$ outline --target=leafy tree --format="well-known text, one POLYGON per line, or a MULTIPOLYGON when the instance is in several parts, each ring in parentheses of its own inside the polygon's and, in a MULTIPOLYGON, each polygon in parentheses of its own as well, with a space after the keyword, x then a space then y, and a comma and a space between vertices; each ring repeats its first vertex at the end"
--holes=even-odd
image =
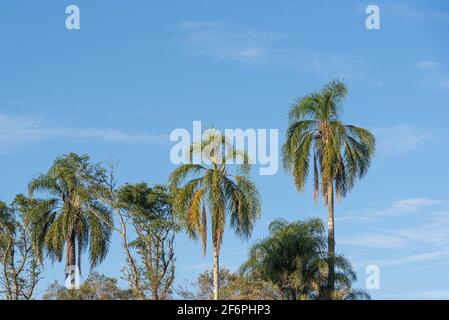
POLYGON ((32 232, 32 243, 39 259, 41 259, 44 251, 48 252, 52 258, 61 261, 65 250, 66 258, 66 278, 70 266, 81 265, 81 253, 88 249, 91 268, 103 261, 108 251, 110 241, 112 220, 110 212, 93 194, 104 174, 104 170, 99 164, 91 164, 87 155, 82 156, 72 153, 56 159, 46 174, 39 175, 28 184, 30 198, 21 197, 19 201, 25 213, 25 221, 32 232), (37 193, 47 197, 44 199, 35 199, 34 197, 37 193))
MULTIPOLYGON (((284 220, 276 220, 269 225, 270 236, 257 242, 250 248, 249 259, 241 266, 241 272, 249 278, 261 279, 274 283, 278 288, 282 299, 296 300, 301 299, 325 299, 327 294, 328 264, 325 230, 322 222, 318 218, 306 221, 300 221, 289 223, 284 220)), ((353 271, 350 263, 342 256, 335 255, 333 263, 336 267, 335 278, 335 288, 331 294, 334 299, 345 299, 368 298, 366 293, 352 289, 352 282, 356 280, 356 275, 353 271)))
POLYGON ((81 284, 79 289, 69 289, 55 282, 48 287, 43 295, 43 300, 132 300, 133 296, 131 291, 120 288, 117 284, 117 279, 106 276, 93 271, 88 277, 85 282, 81 284))
POLYGON ((334 222, 334 193, 340 199, 345 196, 352 188, 357 180, 365 175, 370 165, 375 149, 375 138, 368 130, 352 125, 346 125, 341 121, 342 103, 347 94, 347 89, 344 83, 337 81, 332 81, 319 92, 312 93, 301 98, 292 106, 289 112, 289 125, 286 136, 287 139, 283 147, 283 161, 285 169, 293 175, 297 189, 303 191, 307 181, 309 169, 313 169, 313 196, 316 202, 321 188, 324 203, 328 208, 328 244, 329 266, 329 292, 333 292, 335 279, 334 264, 335 249, 334 222))
POLYGON ((95 196, 110 208, 111 212, 115 212, 117 224, 110 226, 112 230, 116 231, 120 237, 122 247, 126 257, 126 263, 122 269, 129 284, 130 289, 136 299, 143 300, 149 297, 153 299, 167 299, 171 294, 175 271, 174 238, 179 226, 175 223, 172 211, 172 200, 166 187, 159 185, 150 188, 146 183, 126 184, 121 187, 117 187, 117 181, 114 164, 110 163, 104 175, 99 179, 94 192, 95 196))
MULTIPOLYGON (((220 297, 224 300, 276 300, 280 298, 279 292, 276 286, 270 282, 268 282, 258 279, 250 279, 233 272, 223 266, 220 270, 219 277, 221 286, 220 291, 220 297)), ((191 300, 209 300, 213 299, 214 290, 213 279, 213 272, 207 270, 200 274, 195 282, 190 285, 190 287, 180 287, 177 292, 181 298, 191 300)))
POLYGON ((219 253, 227 218, 231 219, 230 223, 237 235, 247 239, 251 234, 255 220, 260 216, 260 196, 255 186, 248 177, 250 169, 248 156, 242 151, 237 149, 222 135, 211 129, 204 135, 203 140, 192 145, 189 153, 190 163, 181 166, 174 171, 170 177, 171 188, 174 195, 174 209, 184 224, 189 235, 195 239, 201 235, 204 255, 206 250, 208 224, 211 226, 212 242, 214 254, 214 299, 219 299, 219 253), (236 165, 235 173, 231 174, 231 167, 227 164, 232 161, 241 163, 236 165), (199 164, 192 163, 195 155, 201 155, 203 163, 199 164))
POLYGON ((146 299, 145 293, 145 289, 143 285, 143 281, 136 257, 134 256, 131 244, 132 242, 129 238, 130 224, 132 224, 131 216, 120 199, 117 184, 117 179, 115 175, 115 167, 113 163, 110 163, 104 175, 98 181, 98 183, 94 191, 94 195, 104 203, 111 211, 115 213, 117 222, 116 224, 109 223, 108 220, 101 219, 101 215, 99 217, 105 224, 109 224, 110 228, 119 234, 121 241, 121 246, 126 256, 126 263, 122 268, 128 281, 131 292, 132 291, 135 298, 141 300, 146 299))
MULTIPOLYGON (((139 262, 138 268, 139 278, 141 282, 139 286, 142 290, 141 294, 146 295, 147 291, 153 300, 167 299, 172 294, 172 287, 175 275, 175 264, 174 243, 175 233, 178 227, 174 220, 170 196, 165 186, 157 185, 151 188, 145 183, 137 184, 125 184, 118 192, 119 201, 122 207, 128 214, 131 219, 134 233, 136 234, 136 238, 128 246, 137 252, 139 259, 134 260, 139 262)), ((125 269, 128 281, 132 281, 131 270, 125 269)))
POLYGON ((0 201, 0 297, 2 296, 8 300, 28 300, 32 298, 37 284, 40 279, 41 269, 32 250, 30 234, 23 224, 22 218, 15 205, 9 206, 5 203, 0 201))

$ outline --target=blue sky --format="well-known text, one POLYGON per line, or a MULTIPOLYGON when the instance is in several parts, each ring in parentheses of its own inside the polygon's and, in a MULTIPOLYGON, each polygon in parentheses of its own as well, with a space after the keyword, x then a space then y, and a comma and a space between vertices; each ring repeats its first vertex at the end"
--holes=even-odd
MULTIPOLYGON (((449 298, 449 197, 447 164, 449 160, 447 127, 449 88, 449 4, 444 1, 376 1, 381 13, 381 30, 365 29, 365 7, 370 3, 362 1, 120 1, 0 1, 0 200, 11 201, 15 194, 26 191, 26 184, 36 173, 45 172, 56 157, 69 152, 88 153, 94 161, 119 160, 118 176, 121 182, 165 183, 174 166, 170 162, 170 132, 177 128, 191 129, 193 119, 218 128, 279 128, 281 144, 287 123, 286 112, 295 98, 321 88, 329 79, 342 78, 348 83, 349 95, 345 103, 343 121, 372 129, 378 140, 378 150, 370 172, 336 208, 337 251, 344 254, 352 261, 359 276, 358 286, 364 287, 366 266, 373 264, 380 266, 381 289, 369 291, 374 298, 449 298), (65 7, 72 3, 81 9, 81 30, 68 31, 65 27, 65 7)), ((315 216, 326 217, 326 209, 313 203, 310 188, 303 194, 296 193, 292 180, 281 169, 273 176, 253 175, 263 197, 263 213, 255 228, 252 241, 265 236, 269 222, 279 217, 291 220, 315 216)), ((177 283, 194 280, 198 273, 211 266, 212 255, 202 258, 200 245, 181 235, 177 238, 177 283)), ((227 229, 221 254, 221 264, 235 270, 245 258, 248 242, 240 241, 227 229)), ((124 258, 115 237, 109 255, 98 271, 118 278, 124 258)), ((63 282, 63 265, 47 263, 40 290, 55 279, 63 282)))

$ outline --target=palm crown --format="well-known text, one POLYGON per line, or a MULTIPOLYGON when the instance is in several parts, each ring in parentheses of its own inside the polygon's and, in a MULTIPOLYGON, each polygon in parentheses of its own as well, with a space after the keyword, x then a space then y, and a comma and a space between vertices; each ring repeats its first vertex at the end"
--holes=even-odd
POLYGON ((33 233, 32 237, 35 250, 41 259, 44 249, 55 259, 61 262, 64 251, 64 244, 66 248, 66 266, 75 265, 77 260, 79 268, 81 263, 81 253, 88 248, 91 268, 103 261, 106 256, 109 246, 111 233, 112 217, 108 209, 97 200, 92 194, 96 184, 104 173, 100 166, 89 164, 89 156, 79 156, 73 153, 56 159, 52 166, 46 174, 41 174, 30 182, 29 187, 30 199, 19 195, 18 200, 26 214, 25 219, 33 233), (36 199, 30 198, 37 193, 46 194, 47 199, 36 199))
POLYGON ((322 91, 308 95, 298 100, 291 108, 289 114, 289 126, 287 132, 287 140, 282 148, 284 167, 294 175, 296 187, 303 192, 306 182, 310 167, 313 166, 314 190, 314 199, 318 198, 320 184, 322 187, 323 198, 327 202, 328 185, 334 182, 336 197, 344 197, 353 186, 355 181, 367 172, 375 149, 375 138, 368 130, 351 125, 343 124, 340 119, 341 111, 341 103, 347 95, 347 89, 343 82, 333 81, 324 87, 322 91))

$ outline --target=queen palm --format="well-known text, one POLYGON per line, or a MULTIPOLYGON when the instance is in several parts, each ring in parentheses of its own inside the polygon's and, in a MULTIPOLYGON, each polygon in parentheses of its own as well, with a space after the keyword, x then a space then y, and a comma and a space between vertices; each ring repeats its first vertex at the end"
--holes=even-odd
POLYGON ((237 150, 229 143, 223 135, 213 132, 208 135, 206 134, 201 142, 193 144, 190 149, 190 161, 196 153, 202 155, 202 164, 185 164, 176 169, 170 176, 170 182, 171 188, 174 193, 174 210, 184 223, 188 234, 194 239, 201 235, 203 250, 205 256, 206 249, 208 226, 211 226, 212 243, 214 255, 213 271, 214 293, 214 300, 219 299, 219 253, 227 218, 230 220, 230 225, 238 236, 248 238, 251 234, 254 223, 260 213, 260 196, 255 186, 248 176, 250 170, 249 159, 244 151, 237 150), (231 171, 230 161, 237 163, 233 175, 231 171))
MULTIPOLYGON (((288 222, 284 220, 278 219, 269 224, 269 237, 258 241, 250 247, 248 260, 241 267, 241 273, 251 279, 261 279, 276 285, 282 298, 291 300, 322 299, 326 288, 327 245, 324 225, 320 219, 314 219, 303 221, 288 222)), ((352 288, 352 283, 357 279, 350 263, 344 256, 336 255, 335 260, 336 273, 335 277, 336 289, 333 297, 340 299, 364 299, 369 297, 365 292, 352 288)))
POLYGON ((368 130, 352 125, 344 124, 341 120, 342 102, 347 94, 347 89, 344 83, 337 81, 332 81, 319 92, 312 93, 297 100, 289 112, 289 125, 286 135, 286 141, 282 148, 284 168, 293 175, 296 187, 300 191, 304 191, 310 167, 313 171, 313 197, 316 202, 321 189, 323 200, 328 209, 328 291, 333 293, 335 276, 334 263, 335 256, 334 217, 334 196, 341 200, 352 188, 357 180, 363 177, 370 165, 375 149, 375 137, 368 130))
POLYGON ((72 153, 56 159, 46 174, 42 174, 33 179, 29 184, 29 198, 22 197, 21 202, 25 215, 25 221, 32 230, 33 246, 41 260, 44 251, 48 252, 52 258, 61 261, 65 250, 66 260, 66 276, 70 266, 81 265, 81 253, 88 249, 91 268, 101 262, 106 256, 109 246, 111 233, 112 219, 110 213, 93 195, 93 191, 104 172, 100 166, 90 164, 88 155, 81 156, 72 153), (44 199, 33 199, 36 193, 48 196, 44 199))

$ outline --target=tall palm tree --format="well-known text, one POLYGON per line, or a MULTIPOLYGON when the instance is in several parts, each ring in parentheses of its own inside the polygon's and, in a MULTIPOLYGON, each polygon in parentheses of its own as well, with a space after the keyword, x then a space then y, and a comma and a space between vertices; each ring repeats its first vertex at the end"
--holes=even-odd
POLYGON ((57 158, 46 174, 42 174, 33 179, 29 184, 29 198, 22 197, 18 199, 25 213, 25 220, 32 231, 33 246, 41 260, 44 251, 48 252, 53 259, 62 261, 65 245, 66 263, 66 278, 68 275, 69 267, 77 265, 80 271, 82 252, 88 249, 91 268, 103 261, 106 256, 109 246, 111 234, 112 218, 108 209, 93 196, 93 191, 104 172, 101 166, 90 164, 88 155, 80 156, 71 152, 71 154, 57 158), (33 196, 37 193, 48 196, 44 199, 34 199, 33 196))
POLYGON ((313 198, 317 201, 320 190, 325 204, 328 208, 328 256, 329 260, 328 281, 329 292, 333 292, 335 275, 334 264, 335 251, 334 222, 334 195, 339 199, 347 195, 357 180, 364 176, 370 165, 375 149, 375 137, 368 130, 352 125, 346 125, 341 121, 342 103, 347 94, 347 89, 344 83, 337 81, 332 81, 319 92, 312 93, 297 100, 289 112, 289 125, 286 135, 286 141, 282 148, 284 168, 294 177, 296 187, 300 191, 304 190, 309 172, 309 168, 313 167, 313 198))
POLYGON ((227 218, 231 219, 230 224, 238 236, 245 238, 250 237, 255 221, 260 216, 260 196, 255 185, 248 177, 250 169, 249 158, 243 151, 237 150, 227 140, 224 136, 215 132, 205 136, 201 141, 192 145, 190 151, 190 161, 195 154, 202 154, 203 164, 185 164, 176 169, 170 176, 170 183, 174 196, 174 210, 184 223, 188 234, 194 239, 200 235, 202 239, 203 255, 205 255, 208 229, 208 225, 211 225, 212 241, 214 256, 213 270, 214 286, 214 299, 219 300, 219 253, 227 218), (241 161, 236 166, 234 174, 230 174, 229 162, 237 162, 239 158, 241 161))

